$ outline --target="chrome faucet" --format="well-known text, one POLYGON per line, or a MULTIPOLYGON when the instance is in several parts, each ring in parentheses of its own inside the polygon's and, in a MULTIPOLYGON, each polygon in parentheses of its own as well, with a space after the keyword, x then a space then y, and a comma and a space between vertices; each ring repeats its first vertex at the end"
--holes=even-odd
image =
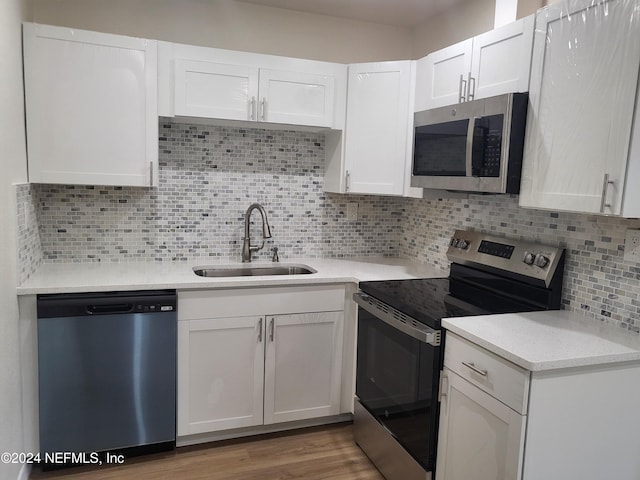
POLYGON ((251 256, 252 252, 261 250, 264 246, 265 240, 272 237, 269 224, 268 225, 267 215, 263 207, 258 203, 253 203, 248 208, 245 215, 244 232, 242 255, 242 262, 251 262, 251 256), (249 228, 250 230, 250 216, 254 209, 258 209, 261 215, 262 221, 263 238, 260 246, 252 246, 251 243, 249 228))

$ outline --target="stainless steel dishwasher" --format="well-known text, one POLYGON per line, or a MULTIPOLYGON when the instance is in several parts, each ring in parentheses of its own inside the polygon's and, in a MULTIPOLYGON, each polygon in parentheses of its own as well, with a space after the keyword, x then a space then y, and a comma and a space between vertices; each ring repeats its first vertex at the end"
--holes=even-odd
POLYGON ((39 414, 40 450, 42 454, 60 452, 101 452, 128 449, 133 454, 170 448, 175 446, 177 306, 175 290, 115 292, 84 294, 39 295, 37 300, 38 320, 39 414))

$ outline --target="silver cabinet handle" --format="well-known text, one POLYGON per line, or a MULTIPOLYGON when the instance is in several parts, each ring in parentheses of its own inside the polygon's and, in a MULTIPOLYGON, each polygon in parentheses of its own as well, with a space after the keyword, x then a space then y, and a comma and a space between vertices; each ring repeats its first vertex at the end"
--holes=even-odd
POLYGON ((256 120, 256 100, 255 96, 252 96, 250 103, 250 111, 251 109, 250 116, 250 120, 256 120))
POLYGON ((459 103, 465 102, 466 100, 465 94, 467 89, 467 82, 464 78, 463 74, 460 75, 459 92, 459 103))
POLYGON ((262 100, 260 103, 260 108, 261 106, 260 112, 261 110, 260 116, 261 120, 263 120, 264 121, 266 117, 266 99, 264 96, 262 100))
POLYGON ((274 331, 275 325, 274 327, 275 319, 272 317, 270 320, 270 341, 273 342, 274 340, 274 331))
POLYGON ((154 182, 153 183, 154 169, 154 162, 152 161, 150 161, 150 170, 149 168, 150 173, 150 177, 149 186, 153 186, 154 182))
POLYGON ((262 341, 262 332, 263 328, 262 327, 263 323, 263 319, 262 316, 259 320, 258 327, 258 343, 261 343, 262 341))
POLYGON ((473 362, 469 362, 461 361, 462 365, 463 365, 470 369, 474 372, 482 376, 486 377, 488 373, 487 370, 482 370, 476 367, 473 362))
POLYGON ((442 373, 440 381, 440 394, 439 399, 442 404, 443 400, 447 398, 448 393, 448 384, 449 386, 448 378, 446 374, 447 373, 442 373))
POLYGON ((350 189, 350 174, 349 170, 346 170, 345 185, 345 192, 348 192, 350 189))
POLYGON ((608 173, 603 176, 605 177, 604 178, 601 198, 600 213, 604 213, 604 209, 606 208, 610 208, 613 206, 609 203, 606 203, 606 201, 608 190, 609 185, 613 185, 614 183, 615 182, 609 179, 609 175, 608 173))
POLYGON ((476 80, 473 76, 472 78, 470 73, 469 71, 468 78, 468 84, 467 99, 470 101, 475 99, 475 94, 476 80))

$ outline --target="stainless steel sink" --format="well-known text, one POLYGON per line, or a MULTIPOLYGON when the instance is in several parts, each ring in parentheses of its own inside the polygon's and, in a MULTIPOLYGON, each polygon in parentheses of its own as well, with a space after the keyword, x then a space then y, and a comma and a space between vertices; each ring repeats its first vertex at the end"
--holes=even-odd
POLYGON ((237 266, 202 266, 194 267, 193 270, 196 275, 204 277, 227 277, 250 276, 296 275, 310 274, 318 272, 307 265, 297 264, 278 264, 276 265, 259 265, 237 266))

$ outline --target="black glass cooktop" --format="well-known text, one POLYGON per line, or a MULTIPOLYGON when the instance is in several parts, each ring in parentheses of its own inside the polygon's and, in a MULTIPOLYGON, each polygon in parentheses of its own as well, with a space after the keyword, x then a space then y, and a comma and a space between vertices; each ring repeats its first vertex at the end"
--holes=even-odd
POLYGON ((503 313, 508 313, 529 311, 542 309, 511 297, 465 285, 460 285, 457 281, 446 278, 431 278, 429 279, 419 279, 361 282, 359 286, 360 290, 384 303, 409 316, 436 329, 440 328, 442 318, 503 313))

